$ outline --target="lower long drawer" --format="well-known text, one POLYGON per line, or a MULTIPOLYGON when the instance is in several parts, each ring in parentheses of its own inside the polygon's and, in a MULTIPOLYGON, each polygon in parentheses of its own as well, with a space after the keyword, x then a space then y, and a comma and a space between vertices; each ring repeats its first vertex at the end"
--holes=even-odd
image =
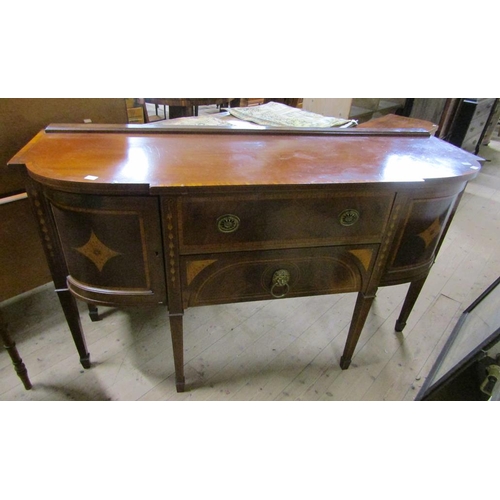
POLYGON ((360 291, 365 287, 376 257, 378 245, 357 245, 345 247, 326 247, 305 249, 207 254, 181 257, 181 266, 184 307, 256 300, 261 300, 360 291))

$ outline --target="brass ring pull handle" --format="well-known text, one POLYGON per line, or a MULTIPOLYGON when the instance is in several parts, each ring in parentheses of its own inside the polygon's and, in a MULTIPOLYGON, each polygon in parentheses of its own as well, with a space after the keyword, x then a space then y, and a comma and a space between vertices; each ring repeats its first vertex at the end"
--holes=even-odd
POLYGON ((217 220, 217 227, 220 232, 225 233, 230 233, 234 232, 238 229, 240 224, 240 220, 238 216, 231 214, 221 215, 217 220))
POLYGON ((272 279, 272 286, 270 291, 271 295, 275 298, 281 298, 288 294, 290 290, 289 282, 290 278, 290 273, 286 270, 282 269, 275 272, 272 279), (275 290, 280 288, 284 288, 283 294, 278 294, 275 290))
POLYGON ((353 209, 345 209, 339 216, 339 221, 342 226, 346 226, 346 227, 354 225, 358 221, 360 217, 360 213, 357 210, 353 209))

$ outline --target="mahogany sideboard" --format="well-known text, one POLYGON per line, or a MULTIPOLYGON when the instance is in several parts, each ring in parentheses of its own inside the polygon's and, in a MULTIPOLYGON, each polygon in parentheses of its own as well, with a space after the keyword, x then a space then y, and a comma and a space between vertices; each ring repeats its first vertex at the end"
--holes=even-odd
POLYGON ((40 132, 9 163, 22 171, 57 293, 84 368, 91 366, 75 298, 88 302, 94 314, 98 305, 164 305, 168 309, 178 392, 185 389, 183 350, 183 311, 193 306, 338 293, 357 292, 357 298, 340 366, 347 370, 378 287, 411 282, 395 329, 401 332, 430 270, 468 181, 479 173, 480 158, 432 136, 426 130, 316 129, 271 129, 179 128, 155 129, 139 125, 53 125, 40 132))

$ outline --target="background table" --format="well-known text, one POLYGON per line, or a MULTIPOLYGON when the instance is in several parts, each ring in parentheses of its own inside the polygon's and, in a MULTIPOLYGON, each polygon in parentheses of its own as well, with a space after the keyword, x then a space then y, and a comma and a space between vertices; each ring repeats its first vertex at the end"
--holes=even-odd
POLYGON ((164 106, 165 113, 165 117, 167 116, 165 107, 169 105, 169 118, 174 118, 198 115, 198 107, 201 105, 213 105, 228 106, 229 104, 235 98, 144 98, 144 107, 145 121, 148 122, 148 114, 146 108, 146 104, 154 104, 157 106, 161 105, 164 106))

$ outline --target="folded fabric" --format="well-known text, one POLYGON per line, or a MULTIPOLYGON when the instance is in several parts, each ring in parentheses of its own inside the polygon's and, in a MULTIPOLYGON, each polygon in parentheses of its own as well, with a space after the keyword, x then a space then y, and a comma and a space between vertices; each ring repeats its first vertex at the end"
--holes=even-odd
POLYGON ((357 125, 357 121, 353 120, 331 117, 327 117, 319 114, 292 107, 281 103, 270 102, 265 104, 257 106, 238 108, 228 108, 227 111, 232 115, 240 119, 266 126, 279 127, 307 127, 316 128, 339 127, 345 128, 357 125))

